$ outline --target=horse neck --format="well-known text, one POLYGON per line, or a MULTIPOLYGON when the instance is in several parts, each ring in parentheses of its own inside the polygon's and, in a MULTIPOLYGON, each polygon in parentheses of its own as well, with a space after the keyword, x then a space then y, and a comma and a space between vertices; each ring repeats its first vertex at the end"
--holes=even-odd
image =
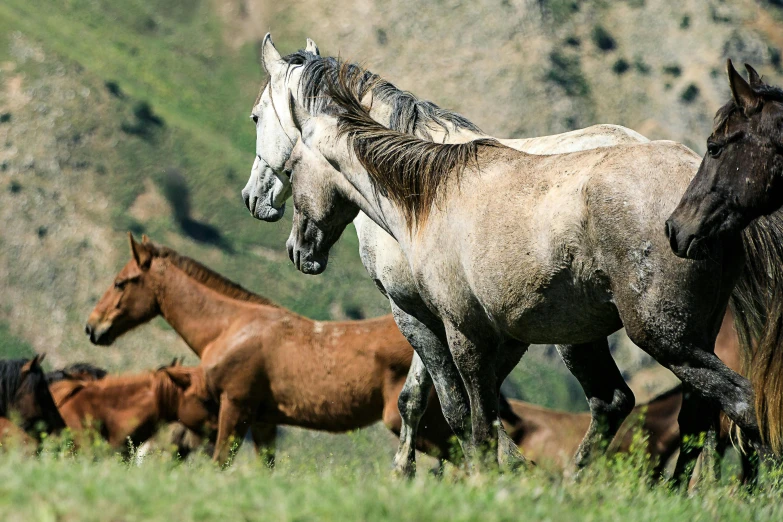
POLYGON ((208 345, 224 332, 231 320, 236 317, 238 312, 246 303, 222 295, 196 281, 174 265, 167 263, 160 275, 156 290, 158 305, 162 316, 196 354, 200 358, 208 345))
POLYGON ((404 252, 410 242, 411 235, 408 228, 406 219, 400 209, 380 191, 376 189, 369 175, 349 149, 345 136, 337 137, 335 127, 317 117, 306 122, 302 134, 304 144, 321 154, 342 174, 342 178, 336 182, 336 188, 343 196, 354 204, 373 221, 396 240, 404 252))
POLYGON ((172 422, 178 420, 178 414, 180 397, 182 390, 172 382, 168 376, 162 372, 156 372, 153 376, 153 384, 157 413, 158 420, 163 420, 168 422, 172 422))

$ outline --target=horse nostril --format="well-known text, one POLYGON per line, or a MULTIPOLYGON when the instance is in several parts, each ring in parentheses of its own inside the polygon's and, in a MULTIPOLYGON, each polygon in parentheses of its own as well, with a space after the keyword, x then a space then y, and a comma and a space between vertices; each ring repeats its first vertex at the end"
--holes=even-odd
POLYGON ((665 234, 667 238, 668 238, 672 237, 670 235, 671 233, 669 220, 668 222, 668 219, 665 223, 665 234))
POLYGON ((243 190, 242 195, 242 197, 244 202, 247 209, 250 210, 250 197, 249 193, 245 193, 243 190))
POLYGON ((85 333, 89 336, 93 335, 92 334, 92 328, 88 323, 85 327, 85 333))

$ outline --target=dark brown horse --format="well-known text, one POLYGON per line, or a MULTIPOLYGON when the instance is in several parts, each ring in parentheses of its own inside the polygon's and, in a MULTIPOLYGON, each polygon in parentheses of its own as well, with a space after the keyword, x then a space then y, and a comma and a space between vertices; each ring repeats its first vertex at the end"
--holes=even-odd
POLYGON ((751 381, 755 396, 755 409, 763 438, 778 455, 783 449, 783 318, 783 304, 780 300, 783 272, 783 215, 779 210, 783 203, 783 89, 767 85, 753 68, 748 65, 749 81, 744 80, 729 61, 727 67, 732 99, 717 112, 713 131, 707 141, 707 151, 697 173, 666 223, 666 232, 675 255, 695 259, 705 258, 721 244, 737 244, 740 236, 745 255, 744 274, 736 288, 730 304, 736 316, 745 373, 751 381))
POLYGON ((140 445, 156 433, 161 424, 179 421, 194 431, 205 432, 216 429, 217 408, 212 408, 201 398, 178 384, 184 382, 203 383, 203 370, 199 367, 169 366, 153 371, 132 375, 109 376, 96 380, 84 380, 67 375, 49 386, 66 425, 76 434, 77 442, 86 430, 95 430, 115 448, 127 449, 128 439, 135 446, 140 445))
POLYGON ((42 433, 56 433, 66 426, 60 415, 47 385, 46 377, 40 365, 46 355, 36 355, 30 360, 24 359, 6 360, 0 361, 0 443, 12 439, 26 443, 39 440, 42 433))

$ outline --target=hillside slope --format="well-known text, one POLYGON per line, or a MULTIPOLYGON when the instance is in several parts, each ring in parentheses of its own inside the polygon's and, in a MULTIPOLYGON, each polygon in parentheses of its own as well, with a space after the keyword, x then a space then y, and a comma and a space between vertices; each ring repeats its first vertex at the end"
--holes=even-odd
MULTIPOLYGON (((601 122, 624 124, 654 138, 675 139, 702 152, 715 109, 729 96, 722 69, 726 57, 753 63, 771 82, 782 82, 783 10, 771 1, 684 0, 675 4, 661 0, 592 1, 556 0, 445 0, 438 3, 330 0, 278 3, 265 0, 149 0, 117 3, 110 0, 76 0, 48 3, 45 9, 28 0, 5 0, 0 6, 0 272, 2 335, 22 338, 9 344, 50 352, 52 365, 85 358, 116 368, 145 368, 185 352, 182 343, 162 321, 118 342, 118 349, 97 350, 86 342, 82 329, 86 316, 119 267, 128 259, 125 231, 143 232, 204 262, 246 286, 315 319, 385 314, 386 304, 361 269, 353 230, 339 243, 325 275, 311 278, 295 272, 283 249, 291 221, 262 225, 251 218, 238 197, 252 162, 254 133, 247 117, 262 76, 256 57, 258 40, 270 29, 281 52, 294 51, 312 36, 324 52, 359 61, 405 89, 469 116, 488 132, 500 136, 529 136, 553 133, 601 122)), ((561 373, 539 372, 535 365, 519 378, 546 393, 547 382, 561 373)))

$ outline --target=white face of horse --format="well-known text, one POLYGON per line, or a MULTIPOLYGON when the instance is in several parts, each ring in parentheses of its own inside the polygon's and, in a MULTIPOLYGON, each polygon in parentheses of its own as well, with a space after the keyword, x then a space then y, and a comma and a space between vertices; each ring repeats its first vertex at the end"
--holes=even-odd
MULTIPOLYGON (((284 167, 299 136, 299 132, 292 116, 290 99, 297 94, 301 70, 301 66, 292 65, 285 62, 276 49, 268 33, 264 40, 262 50, 262 63, 270 79, 251 115, 256 127, 256 158, 248 181, 242 192, 243 200, 253 216, 258 219, 271 222, 281 219, 284 213, 286 200, 291 196, 291 184, 284 167)), ((317 54, 318 50, 314 43, 308 39, 307 51, 317 54)))

